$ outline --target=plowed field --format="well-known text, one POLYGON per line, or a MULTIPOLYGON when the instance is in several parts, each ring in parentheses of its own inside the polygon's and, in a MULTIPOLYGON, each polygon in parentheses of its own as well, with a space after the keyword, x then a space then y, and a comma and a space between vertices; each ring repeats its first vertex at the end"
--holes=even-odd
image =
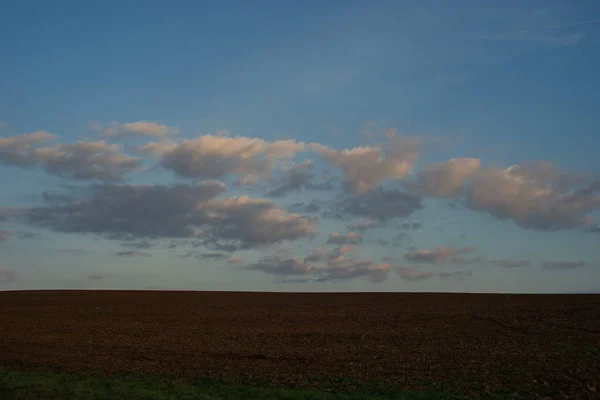
POLYGON ((600 295, 360 294, 289 294, 210 292, 106 291, 35 291, 29 292, 0 292, 0 364, 30 366, 78 372, 97 370, 107 373, 137 372, 184 377, 244 377, 289 385, 317 385, 322 376, 358 382, 381 382, 410 387, 447 382, 464 389, 491 390, 501 389, 540 393, 579 393, 594 397, 600 372, 600 295))

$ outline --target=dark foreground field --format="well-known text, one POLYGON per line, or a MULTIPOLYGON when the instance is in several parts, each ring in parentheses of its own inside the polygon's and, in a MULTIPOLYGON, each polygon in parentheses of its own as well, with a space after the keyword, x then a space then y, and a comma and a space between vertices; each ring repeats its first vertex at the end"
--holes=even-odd
POLYGON ((275 386, 351 390, 362 385, 416 389, 439 387, 459 393, 499 392, 560 397, 565 394, 582 398, 595 398, 600 372, 600 295, 484 295, 452 294, 284 294, 260 293, 116 291, 35 291, 29 292, 0 292, 0 365, 13 371, 30 368, 77 373, 99 372, 111 375, 127 373, 146 374, 193 379, 207 377, 244 383, 259 382, 275 386))

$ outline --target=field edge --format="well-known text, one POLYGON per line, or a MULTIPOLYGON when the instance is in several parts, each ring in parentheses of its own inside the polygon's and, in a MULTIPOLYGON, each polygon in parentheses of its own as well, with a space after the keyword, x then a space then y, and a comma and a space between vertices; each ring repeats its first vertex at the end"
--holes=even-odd
POLYGON ((108 398, 149 399, 167 399, 178 398, 201 399, 281 399, 299 400, 304 399, 327 400, 398 399, 414 400, 421 399, 442 399, 446 400, 473 399, 525 399, 522 394, 504 392, 463 394, 446 385, 446 388, 433 386, 424 387, 420 390, 406 389, 391 386, 387 384, 377 385, 348 386, 348 382, 340 382, 339 378, 332 378, 332 382, 325 377, 319 381, 307 382, 307 386, 289 386, 284 384, 258 380, 252 381, 243 377, 217 378, 199 377, 194 380, 146 374, 134 373, 115 375, 106 375, 99 372, 79 373, 59 371, 24 365, 19 367, 0 363, 0 396, 4 399, 28 398, 45 399, 103 399, 108 398))

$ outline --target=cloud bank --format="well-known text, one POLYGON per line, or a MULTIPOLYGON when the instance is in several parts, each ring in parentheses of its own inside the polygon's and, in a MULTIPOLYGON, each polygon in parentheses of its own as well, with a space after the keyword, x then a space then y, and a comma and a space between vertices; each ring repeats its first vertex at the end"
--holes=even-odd
MULTIPOLYGON (((139 121, 126 123, 92 124, 90 129, 101 134, 104 140, 61 143, 59 137, 44 131, 0 138, 0 165, 34 169, 64 180, 59 188, 42 191, 32 207, 0 207, 0 223, 20 223, 54 232, 91 235, 113 241, 128 249, 113 252, 120 257, 149 257, 144 249, 162 249, 189 248, 181 257, 232 264, 247 264, 244 268, 282 278, 290 276, 297 281, 327 282, 361 278, 380 283, 392 276, 407 282, 427 281, 435 278, 461 280, 471 276, 472 271, 436 272, 421 270, 419 265, 491 265, 513 270, 530 266, 533 262, 524 260, 488 260, 483 256, 475 256, 473 247, 438 246, 432 249, 410 248, 393 256, 378 254, 378 263, 361 255, 365 247, 376 243, 389 250, 417 240, 427 226, 415 221, 431 202, 446 202, 513 222, 521 229, 536 231, 573 230, 596 232, 598 224, 592 216, 600 207, 600 181, 597 177, 560 171, 554 164, 547 162, 525 163, 502 167, 484 165, 481 159, 473 157, 452 158, 436 163, 418 164, 423 149, 418 139, 397 138, 397 131, 387 136, 387 142, 338 150, 318 143, 304 143, 293 139, 273 140, 231 135, 226 131, 180 140, 172 139, 180 130, 154 122, 139 121), (143 172, 146 183, 157 172, 148 161, 167 172, 172 184, 136 184, 129 181, 143 172), (128 137, 151 138, 155 140, 130 148, 109 141, 128 137), (273 246, 287 242, 298 242, 294 252, 264 256, 273 246), (248 263, 245 257, 233 257, 232 252, 259 249, 263 257, 248 263), (312 240, 321 245, 305 256, 298 255, 312 240), (403 232, 389 232, 389 237, 380 236, 384 229, 411 230, 410 234, 403 232), (393 260, 401 260, 410 266, 393 264, 393 260)), ((545 269, 572 269, 591 265, 585 261, 549 261, 540 264, 545 269)), ((0 229, 0 242, 13 237, 34 237, 11 229, 0 229)), ((430 227, 466 218, 462 216, 445 220, 430 227)))

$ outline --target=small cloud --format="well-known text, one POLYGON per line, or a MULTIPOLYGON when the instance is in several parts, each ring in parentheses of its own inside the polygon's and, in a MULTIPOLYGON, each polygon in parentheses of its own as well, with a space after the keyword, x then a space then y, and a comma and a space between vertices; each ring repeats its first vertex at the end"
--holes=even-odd
POLYGON ((193 251, 190 251, 183 254, 177 255, 177 257, 184 258, 191 258, 196 257, 198 253, 193 251))
POLYGON ((190 251, 186 253, 178 256, 178 257, 183 258, 195 258, 200 260, 204 260, 225 261, 229 264, 237 264, 244 263, 246 259, 240 258, 236 258, 232 257, 229 253, 220 251, 208 252, 190 251))
POLYGON ((309 275, 317 269, 309 263, 297 257, 286 258, 278 256, 264 257, 262 260, 256 263, 248 265, 246 268, 252 270, 257 270, 265 272, 269 274, 280 276, 299 275, 309 275))
POLYGON ((334 232, 330 234, 326 244, 333 244, 340 245, 349 244, 347 245, 355 244, 359 244, 363 239, 362 235, 354 232, 349 232, 345 234, 341 234, 337 232, 334 232))
POLYGON ((118 256, 130 257, 134 256, 145 257, 151 257, 151 254, 145 252, 135 251, 120 251, 115 253, 118 256))
POLYGON ((0 163, 21 167, 34 167, 39 166, 49 174, 70 179, 81 180, 122 181, 125 174, 135 171, 141 167, 141 160, 121 153, 118 145, 107 145, 104 141, 90 142, 82 141, 70 144, 57 145, 50 147, 36 147, 49 140, 57 138, 56 136, 44 131, 38 131, 34 133, 24 135, 0 138, 0 163))
POLYGON ((9 239, 10 237, 14 237, 20 239, 31 239, 39 237, 40 235, 36 233, 28 232, 23 232, 7 230, 0 230, 0 241, 3 241, 9 239))
POLYGON ((234 249, 243 249, 285 242, 312 236, 318 219, 314 217, 305 217, 298 214, 290 213, 269 200, 239 196, 240 197, 212 199, 196 207, 199 212, 205 214, 213 229, 204 236, 211 236, 203 243, 215 250, 219 244, 234 245, 234 249))
POLYGON ((511 166, 505 169, 489 168, 477 171, 467 189, 467 205, 472 209, 485 212, 500 219, 511 219, 524 229, 537 230, 555 230, 581 228, 589 225, 589 213, 600 207, 600 180, 590 181, 583 175, 560 172, 550 162, 539 162, 537 163, 511 166))
MULTIPOLYGON (((18 215, 26 223, 56 232, 71 233, 86 233, 95 234, 113 240, 143 243, 145 239, 187 239, 197 237, 198 233, 197 226, 220 222, 197 209, 198 205, 218 195, 226 190, 225 184, 216 182, 203 182, 196 185, 118 185, 107 184, 90 186, 80 195, 65 204, 46 204, 20 211, 18 215)), ((260 211, 267 212, 272 206, 260 211)))
POLYGON ((124 247, 131 247, 141 249, 148 249, 154 247, 153 243, 146 239, 141 239, 143 240, 134 241, 130 241, 119 244, 124 247))
POLYGON ((96 121, 92 121, 89 126, 89 130, 99 133, 105 137, 119 138, 140 136, 160 138, 173 135, 177 135, 180 131, 178 128, 161 125, 155 122, 147 121, 141 121, 124 123, 112 122, 105 126, 96 121))
POLYGON ((489 262, 492 265, 500 266, 504 268, 517 268, 531 266, 533 262, 529 261, 523 261, 503 260, 494 260, 489 262))
POLYGON ((102 132, 103 128, 103 126, 100 122, 96 121, 91 121, 88 126, 88 130, 99 133, 102 132))
POLYGON ((72 248, 62 248, 57 250, 60 252, 72 254, 85 254, 89 253, 89 250, 84 249, 72 248))
POLYGON ((319 276, 317 279, 318 282, 349 280, 361 277, 367 277, 372 283, 378 283, 387 280, 390 265, 386 263, 373 263, 372 261, 363 259, 356 257, 348 257, 342 256, 329 260, 327 268, 318 269, 319 276))
POLYGON ((572 261, 558 261, 556 262, 544 262, 543 261, 542 266, 547 269, 571 269, 580 268, 588 266, 588 263, 581 261, 574 262, 572 261))
POLYGON ((17 236, 21 239, 32 239, 41 237, 42 236, 38 233, 28 232, 19 232, 17 236))
POLYGON ((313 142, 307 146, 317 153, 326 161, 342 171, 344 187, 348 191, 355 194, 365 193, 375 188, 381 181, 389 179, 396 180, 401 180, 411 173, 418 157, 420 142, 413 139, 393 140, 384 145, 356 147, 351 149, 335 150, 313 142))
POLYGON ((123 182, 124 176, 141 168, 141 159, 126 155, 120 151, 120 146, 114 144, 110 145, 103 141, 89 142, 81 141, 75 143, 35 149, 31 151, 30 158, 34 163, 42 166, 46 172, 52 175, 77 180, 96 180, 106 182, 123 182))
POLYGON ((178 128, 169 127, 165 125, 160 125, 155 122, 141 121, 125 123, 122 126, 122 130, 124 134, 134 135, 132 136, 138 135, 156 137, 160 137, 168 135, 174 135, 180 133, 178 128))
POLYGON ((37 131, 33 133, 7 137, 0 137, 0 164, 11 165, 21 167, 27 167, 35 165, 38 162, 32 154, 34 147, 48 141, 56 138, 56 136, 45 131, 37 131))
POLYGON ((296 276, 304 278, 294 278, 296 283, 305 282, 323 282, 349 280, 362 277, 368 277, 373 283, 386 281, 390 267, 386 262, 379 264, 350 255, 357 250, 357 246, 342 245, 329 252, 322 248, 315 248, 311 254, 303 258, 293 256, 287 253, 283 253, 273 256, 264 258, 260 261, 245 267, 252 270, 259 270, 276 276, 278 282, 289 281, 289 276, 296 276))
POLYGON ((198 138, 189 139, 179 143, 171 141, 155 142, 135 148, 140 154, 151 154, 158 158, 162 167, 174 173, 179 177, 186 178, 223 179, 233 175, 238 177, 237 183, 241 185, 254 184, 265 178, 270 178, 274 167, 292 159, 299 152, 305 149, 305 144, 292 139, 269 142, 258 138, 205 135, 198 138))
POLYGON ((440 197, 455 197, 461 192, 467 180, 473 176, 480 168, 481 164, 480 160, 476 158, 455 158, 439 164, 431 164, 423 166, 418 173, 417 181, 406 185, 417 194, 440 197))
POLYGON ((472 276, 472 271, 458 271, 456 272, 442 272, 438 274, 441 279, 448 279, 452 278, 458 281, 461 281, 468 277, 472 276))
POLYGON ((357 225, 348 227, 349 231, 357 230, 361 232, 364 232, 369 229, 374 228, 381 226, 381 221, 376 220, 372 219, 367 219, 361 218, 358 223, 357 225))
POLYGON ((274 279, 274 283, 279 284, 302 284, 310 282, 314 282, 314 280, 310 278, 291 278, 284 276, 276 276, 274 279))
POLYGON ((405 259, 412 262, 428 263, 433 264, 440 264, 445 262, 460 254, 464 254, 469 253, 474 251, 474 249, 470 247, 463 248, 461 249, 453 247, 447 247, 441 246, 433 250, 424 250, 413 252, 405 253, 405 259))
POLYGON ((395 268, 396 273, 405 281, 418 281, 431 279, 435 275, 431 272, 425 272, 417 270, 413 268, 400 266, 395 268))
POLYGON ((229 258, 229 254, 224 252, 207 252, 205 253, 201 253, 196 256, 198 258, 203 259, 207 259, 220 260, 227 259, 229 258))

